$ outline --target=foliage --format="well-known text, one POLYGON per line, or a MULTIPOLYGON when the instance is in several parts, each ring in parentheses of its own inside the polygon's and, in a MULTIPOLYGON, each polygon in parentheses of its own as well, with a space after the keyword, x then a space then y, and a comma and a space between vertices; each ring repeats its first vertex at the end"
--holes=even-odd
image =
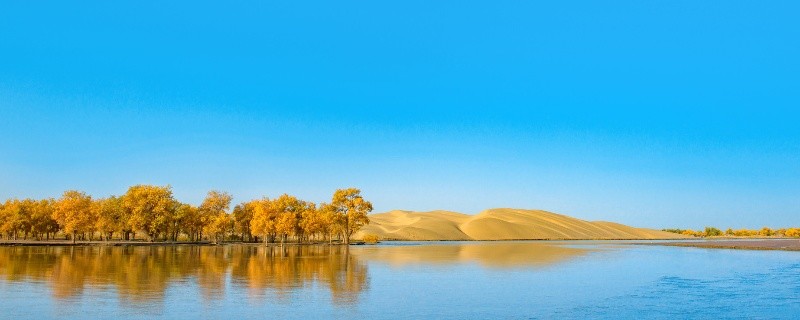
POLYGON ((358 188, 349 188, 347 189, 340 189, 335 191, 331 204, 336 215, 338 215, 337 220, 342 225, 345 244, 349 244, 349 241, 352 234, 357 231, 363 226, 369 223, 369 219, 366 215, 373 210, 372 204, 363 199, 358 188))
POLYGON ((92 225, 95 220, 95 213, 91 196, 79 191, 71 190, 65 192, 61 198, 57 202, 53 213, 53 217, 67 234, 72 234, 72 240, 75 242, 76 234, 94 230, 92 225))
POLYGON ((150 241, 154 241, 159 233, 166 232, 174 217, 176 206, 176 202, 173 197, 171 187, 169 186, 136 185, 129 188, 123 197, 122 206, 130 218, 129 223, 133 229, 148 235, 150 241))
POLYGON ((366 234, 368 235, 364 235, 362 239, 364 242, 373 244, 379 242, 379 238, 377 235, 371 234, 366 234))
POLYGON ((348 244, 352 234, 369 222, 367 215, 372 209, 372 204, 364 199, 356 188, 336 190, 330 204, 324 203, 320 205, 286 194, 273 199, 266 198, 240 203, 229 213, 232 196, 226 192, 210 191, 199 206, 179 202, 173 196, 171 186, 136 185, 129 188, 123 195, 95 199, 83 192, 72 190, 65 192, 59 200, 8 199, 0 204, 0 236, 9 239, 32 236, 36 239, 55 238, 56 234, 68 235, 72 240, 81 239, 91 240, 98 234, 102 240, 135 238, 137 233, 146 235, 150 241, 187 239, 193 241, 209 240, 217 242, 233 239, 245 241, 258 241, 256 236, 263 237, 264 242, 274 242, 279 239, 281 243, 291 239, 298 242, 327 240, 332 243, 335 237, 348 244))
POLYGON ((705 227, 704 233, 702 234, 706 237, 722 236, 722 232, 721 230, 714 227, 705 227))

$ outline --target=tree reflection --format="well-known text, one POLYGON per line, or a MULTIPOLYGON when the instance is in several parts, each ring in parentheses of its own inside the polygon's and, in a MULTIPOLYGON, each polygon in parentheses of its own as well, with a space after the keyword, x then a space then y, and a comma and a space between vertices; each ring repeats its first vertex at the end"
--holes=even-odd
POLYGON ((163 300, 167 290, 171 285, 197 284, 204 300, 217 299, 224 295, 227 284, 245 289, 252 299, 263 299, 269 295, 288 302, 292 299, 294 293, 302 289, 325 287, 330 291, 332 301, 336 304, 355 304, 362 291, 366 290, 368 282, 367 266, 349 253, 346 246, 299 246, 273 247, 237 245, 233 246, 159 246, 135 247, 0 247, 0 277, 11 282, 42 282, 48 284, 55 298, 66 299, 80 296, 88 289, 114 289, 122 300, 132 303, 163 300))

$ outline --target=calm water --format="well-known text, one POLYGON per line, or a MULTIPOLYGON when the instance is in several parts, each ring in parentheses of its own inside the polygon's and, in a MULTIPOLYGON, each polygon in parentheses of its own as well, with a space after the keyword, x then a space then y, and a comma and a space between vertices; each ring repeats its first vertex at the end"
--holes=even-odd
POLYGON ((800 252, 743 251, 631 245, 615 242, 493 242, 447 243, 394 243, 349 248, 318 246, 267 248, 256 246, 78 247, 0 247, 0 319, 45 318, 148 318, 152 317, 208 319, 319 318, 361 319, 478 318, 763 318, 796 319, 800 314, 800 252))

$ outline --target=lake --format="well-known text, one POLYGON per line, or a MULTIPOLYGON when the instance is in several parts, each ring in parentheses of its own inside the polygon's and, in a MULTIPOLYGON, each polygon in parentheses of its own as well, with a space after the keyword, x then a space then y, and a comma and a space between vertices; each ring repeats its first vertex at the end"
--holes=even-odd
POLYGON ((194 246, 0 247, 0 315, 7 319, 77 318, 120 319, 160 317, 186 319, 261 319, 265 318, 408 319, 433 318, 473 319, 588 318, 759 318, 792 319, 800 316, 800 252, 727 250, 636 245, 617 241, 566 241, 556 242, 389 242, 371 246, 304 246, 268 247, 252 245, 194 246))

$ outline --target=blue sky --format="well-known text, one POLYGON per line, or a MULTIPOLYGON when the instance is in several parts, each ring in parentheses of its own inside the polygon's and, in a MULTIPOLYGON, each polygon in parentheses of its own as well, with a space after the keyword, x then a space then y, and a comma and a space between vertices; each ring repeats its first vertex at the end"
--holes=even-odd
POLYGON ((80 4, 4 2, 0 20, 0 197, 57 197, 65 189, 80 189, 97 196, 123 193, 130 184, 171 184, 179 200, 198 203, 209 189, 230 191, 237 202, 287 192, 314 201, 326 201, 335 188, 357 186, 379 211, 448 209, 472 214, 491 207, 541 208, 590 220, 607 220, 648 227, 747 227, 800 225, 800 39, 797 1, 553 1, 549 3, 520 1, 232 1, 225 4, 200 1, 88 1, 80 4))

